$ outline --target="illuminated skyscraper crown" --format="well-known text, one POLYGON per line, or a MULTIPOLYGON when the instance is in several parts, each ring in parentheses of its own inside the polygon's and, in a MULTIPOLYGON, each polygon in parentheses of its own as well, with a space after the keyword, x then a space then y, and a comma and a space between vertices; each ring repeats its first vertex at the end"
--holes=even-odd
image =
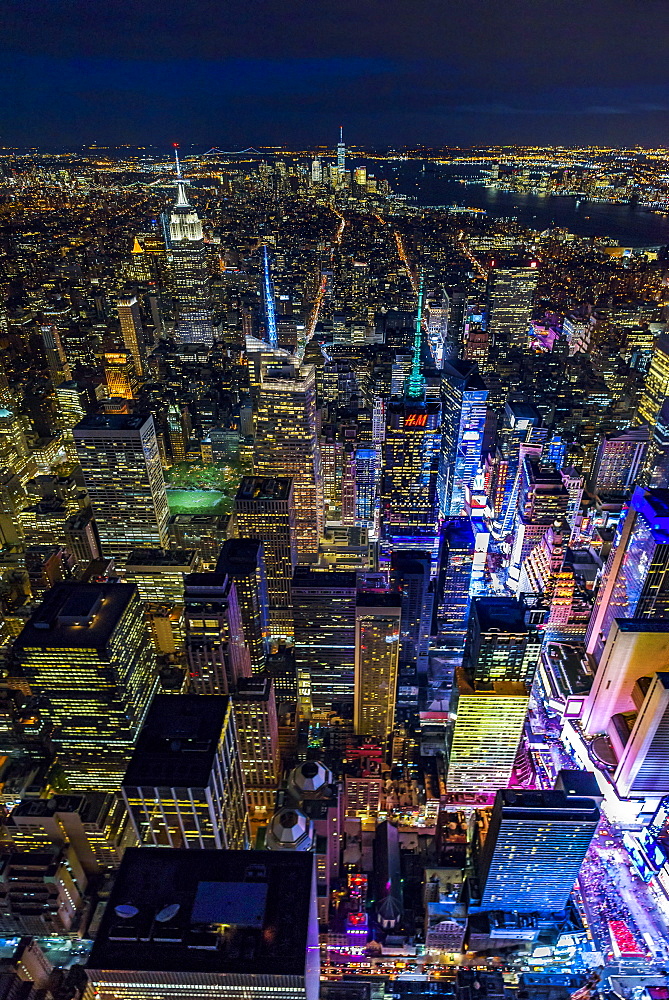
POLYGON ((424 394, 424 380, 421 371, 422 325, 423 291, 423 276, 421 271, 418 295, 417 313, 414 337, 412 366, 411 373, 407 381, 406 390, 406 396, 411 399, 421 399, 424 394))

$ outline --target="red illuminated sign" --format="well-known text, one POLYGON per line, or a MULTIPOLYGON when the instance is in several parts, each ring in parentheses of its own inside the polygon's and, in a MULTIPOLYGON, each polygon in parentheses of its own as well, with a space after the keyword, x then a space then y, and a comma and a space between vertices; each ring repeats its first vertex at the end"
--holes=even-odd
POLYGON ((405 421, 405 427, 425 427, 427 423, 427 414, 413 413, 415 414, 407 414, 405 421))

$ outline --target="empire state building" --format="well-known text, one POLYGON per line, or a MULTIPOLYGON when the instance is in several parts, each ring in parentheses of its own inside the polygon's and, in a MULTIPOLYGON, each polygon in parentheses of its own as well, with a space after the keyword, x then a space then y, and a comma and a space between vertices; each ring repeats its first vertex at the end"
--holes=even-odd
POLYGON ((210 289, 210 279, 207 266, 202 225, 196 211, 189 203, 186 192, 186 182, 181 173, 178 155, 175 149, 177 198, 170 214, 170 249, 174 290, 176 302, 175 340, 182 344, 213 344, 212 304, 210 289))

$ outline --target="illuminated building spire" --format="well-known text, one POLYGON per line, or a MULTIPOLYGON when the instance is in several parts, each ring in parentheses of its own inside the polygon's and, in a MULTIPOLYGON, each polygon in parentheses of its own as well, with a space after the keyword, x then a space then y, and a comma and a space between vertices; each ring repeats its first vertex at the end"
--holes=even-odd
POLYGON ((412 366, 411 373, 407 381, 406 392, 407 397, 413 399, 418 399, 422 398, 424 391, 424 381, 421 371, 422 325, 423 291, 423 276, 421 271, 418 294, 418 301, 416 323, 414 337, 412 366))
POLYGON ((178 143, 174 143, 176 176, 175 182, 177 189, 177 198, 175 203, 175 207, 190 207, 185 189, 187 183, 182 174, 178 153, 178 143))
POLYGON ((275 349, 278 347, 278 343, 276 322, 274 289, 271 276, 269 258, 267 245, 263 245, 263 292, 265 307, 266 333, 271 347, 275 349))

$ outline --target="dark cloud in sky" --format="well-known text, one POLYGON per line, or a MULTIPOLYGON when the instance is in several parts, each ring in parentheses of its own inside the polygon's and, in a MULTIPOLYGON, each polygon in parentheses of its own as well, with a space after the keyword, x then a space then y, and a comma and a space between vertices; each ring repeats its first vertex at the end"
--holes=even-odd
POLYGON ((668 0, 363 0, 178 0, 2 0, 0 7, 0 144, 68 144, 92 142, 168 144, 171 140, 230 148, 249 145, 331 143, 341 121, 351 142, 361 144, 528 142, 553 143, 669 144, 668 0))

